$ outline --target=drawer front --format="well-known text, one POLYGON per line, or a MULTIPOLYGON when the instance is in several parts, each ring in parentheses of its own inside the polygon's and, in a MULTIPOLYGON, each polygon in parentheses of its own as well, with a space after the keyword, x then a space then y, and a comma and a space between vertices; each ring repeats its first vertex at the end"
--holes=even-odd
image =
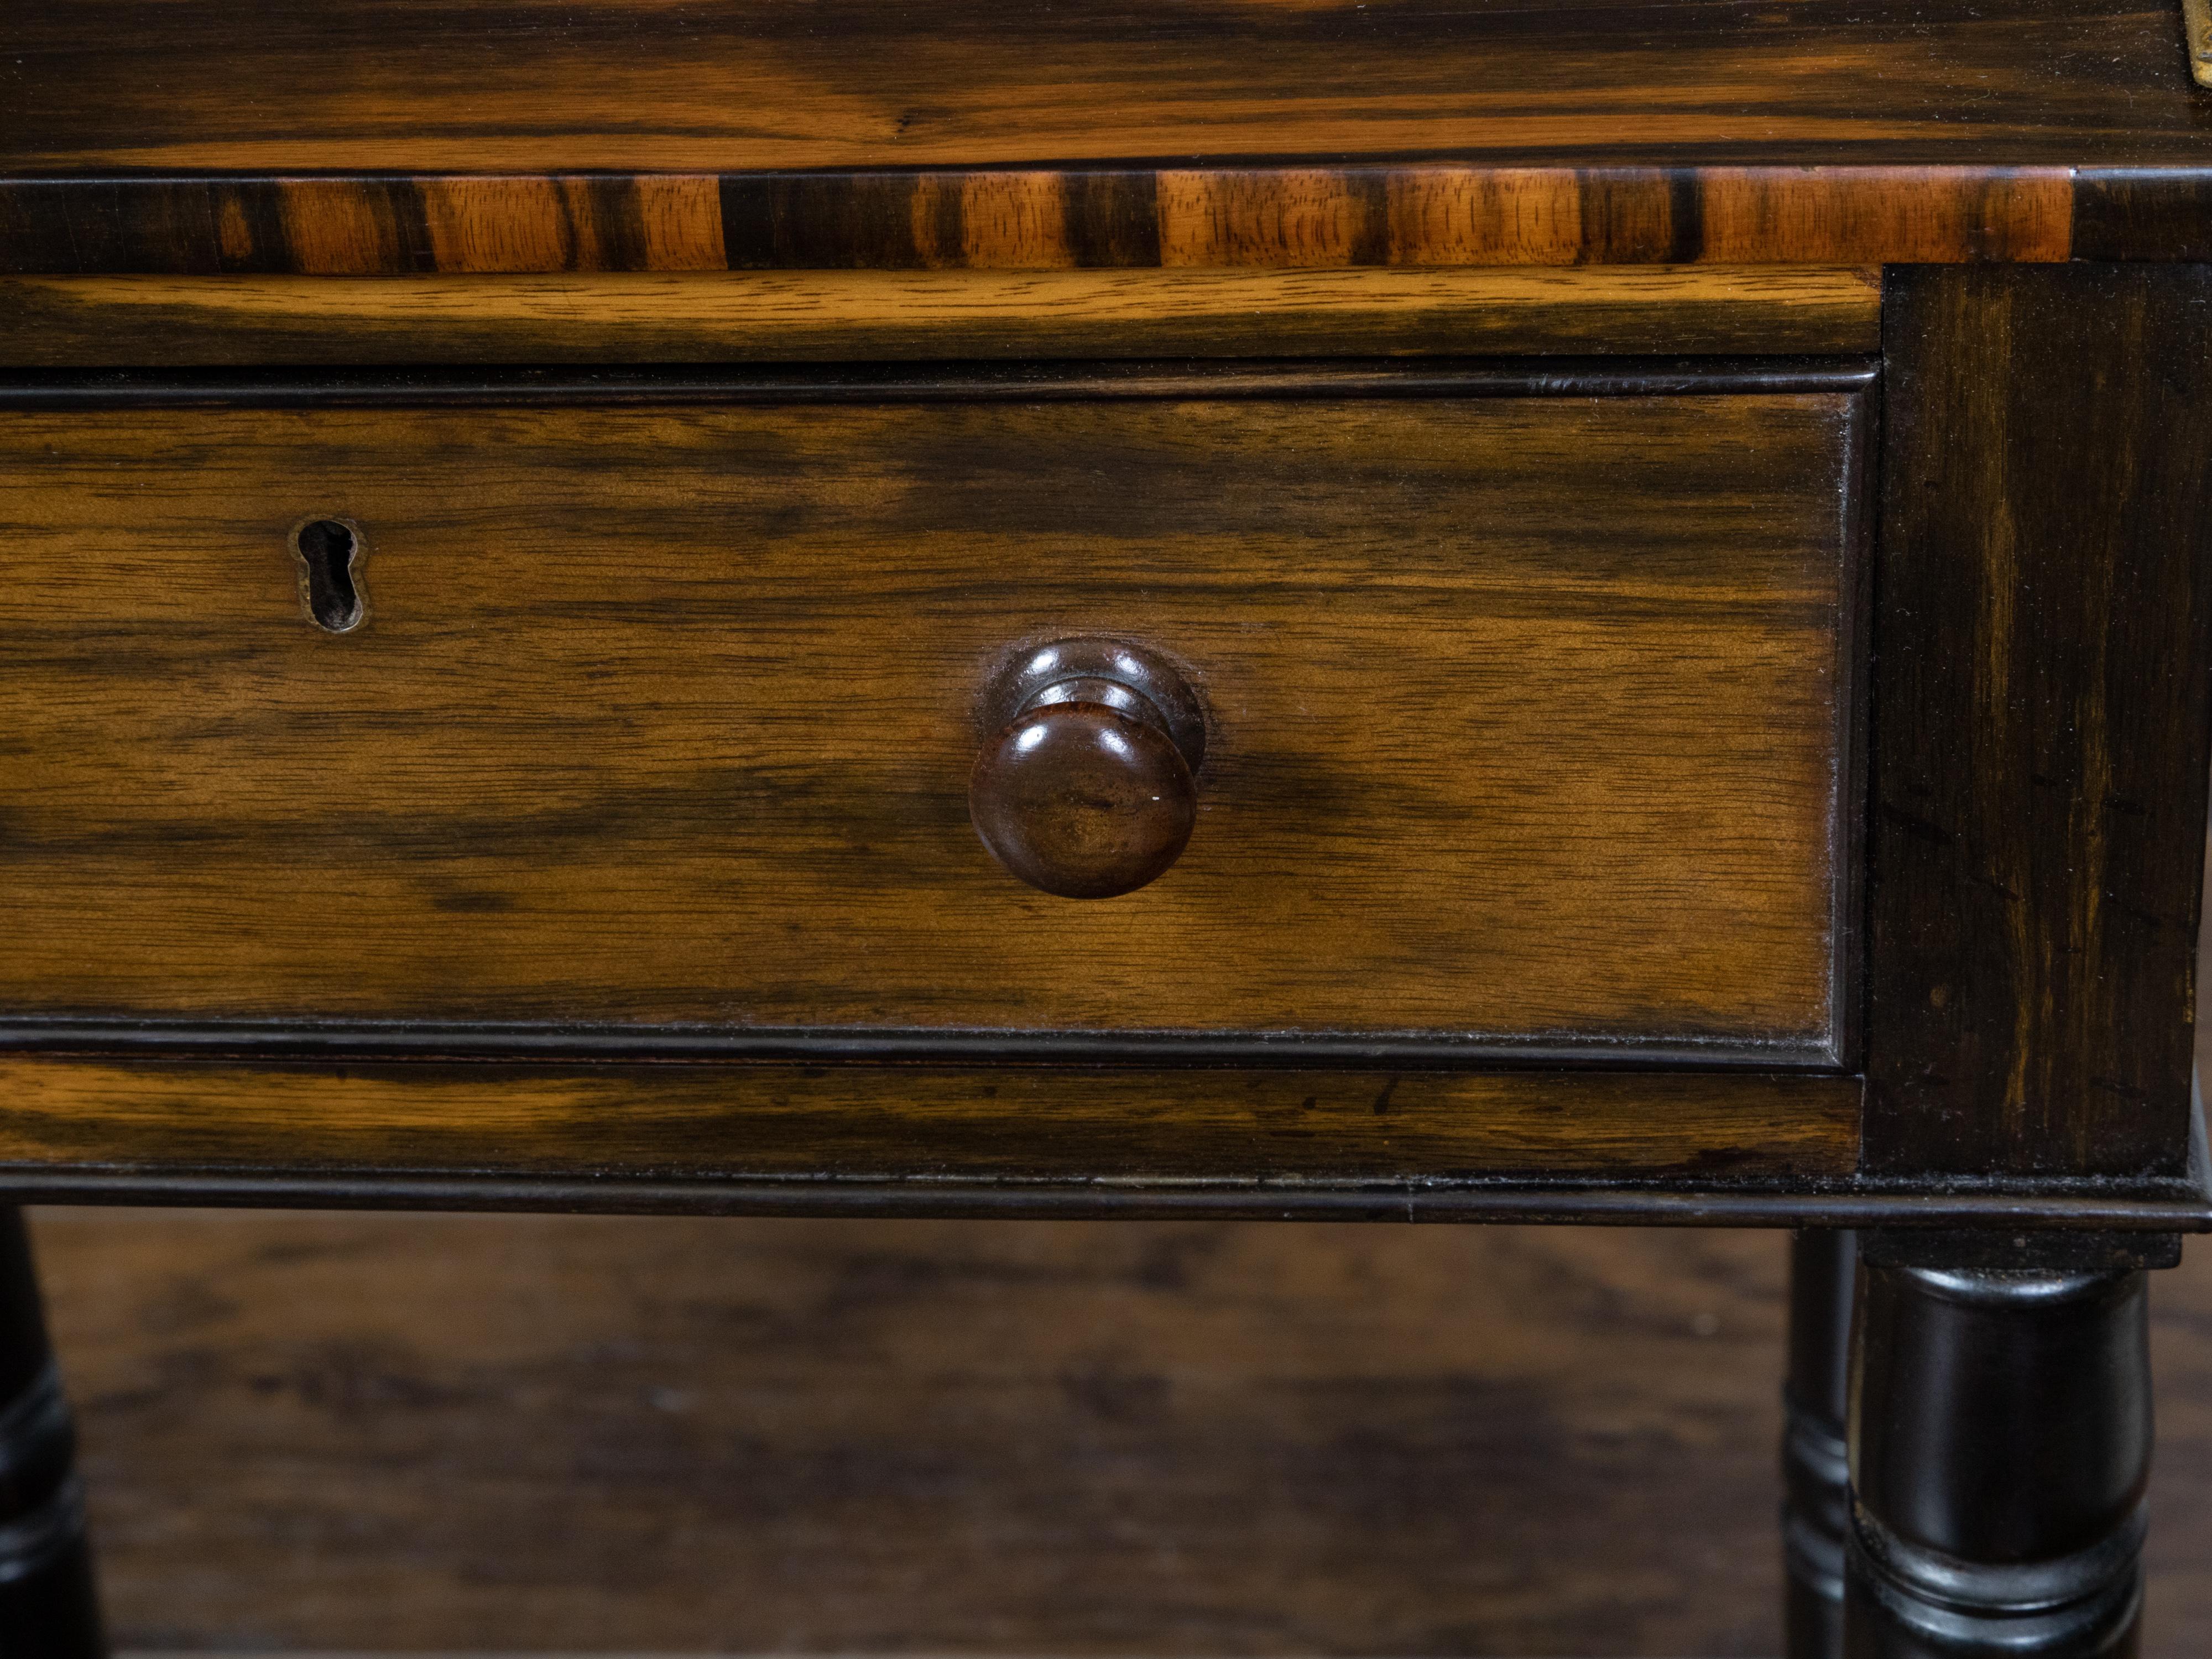
POLYGON ((1651 1047, 1818 1062, 1837 1057, 1850 773, 1853 522, 1865 400, 1847 386, 1640 396, 1376 395, 1322 383, 1221 391, 1194 381, 1178 395, 479 402, 23 407, 1 412, 0 875, 11 938, 0 959, 0 1018, 20 1031, 54 1020, 586 1027, 660 1035, 1066 1033, 1651 1047), (1195 829, 1178 863, 1138 892, 1095 902, 1051 897, 1017 881, 978 842, 967 802, 985 685, 1021 646, 1081 633, 1142 641, 1188 675, 1207 720, 1195 829), (322 517, 356 526, 363 621, 344 634, 315 625, 293 533, 322 517))

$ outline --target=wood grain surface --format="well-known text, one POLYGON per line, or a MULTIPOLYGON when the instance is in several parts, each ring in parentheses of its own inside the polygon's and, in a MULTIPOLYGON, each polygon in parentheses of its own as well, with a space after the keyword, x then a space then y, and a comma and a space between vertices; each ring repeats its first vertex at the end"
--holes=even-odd
POLYGON ((1594 1038, 1816 1063, 1834 1056, 1848 891, 1838 881, 1853 503, 1864 399, 1850 391, 1656 397, 1333 398, 1289 376, 1275 398, 1155 396, 1105 402, 861 402, 848 405, 21 408, 0 418, 13 596, 0 629, 8 951, 0 956, 0 1010, 25 1018, 596 1023, 636 1029, 1437 1033, 1523 1044, 1594 1038), (1127 634, 1184 663, 1212 711, 1197 833, 1173 872, 1128 898, 1085 904, 1039 896, 997 868, 966 821, 976 696, 1003 652, 1067 633, 1127 634), (357 528, 366 622, 334 637, 305 615, 289 532, 323 517, 357 528))
POLYGON ((0 1061, 0 1188, 58 1175, 121 1191, 131 1183, 229 1174, 386 1183, 394 1201, 422 1202, 419 1178, 569 1177, 551 1204, 745 1211, 1115 1208, 1162 1212, 1211 1194, 1213 1207, 1267 1215, 1326 1209, 1383 1215, 1480 1208, 1480 1194, 1452 1189, 1501 1175, 1587 1183, 1673 1177, 1690 1189, 1747 1182, 1798 1188, 1849 1178, 1858 1164, 1858 1081, 1770 1074, 1497 1073, 1353 1070, 728 1064, 625 1066, 240 1063, 9 1058, 0 1061))
MULTIPOLYGON (((1781 1650, 1777 1510, 1784 1241, 1776 1234, 1623 1230, 641 1220, 51 1210, 34 1212, 53 1325, 78 1413, 109 1610, 119 1645, 137 1650, 1344 1655, 1769 1656, 1781 1650)), ((2212 1645, 2212 1253, 2199 1246, 2151 1288, 2160 1446, 2154 1466, 2145 1659, 2192 1659, 2212 1645)))
POLYGON ((2092 257, 2178 257, 2201 238, 2212 114, 2190 76, 2173 0, 2000 0, 1969 9, 1828 0, 1430 5, 1417 0, 1207 0, 1172 11, 1006 1, 924 13, 872 0, 773 3, 696 15, 627 0, 485 8, 460 0, 262 0, 250 12, 116 0, 24 0, 0 41, 0 269, 26 273, 531 271, 817 266, 1457 264, 2064 259, 2074 248, 2077 169, 2092 257))
POLYGON ((874 0, 787 0, 693 14, 636 0, 482 6, 467 0, 264 0, 218 11, 145 0, 19 0, 7 21, 0 167, 10 173, 674 173, 991 166, 1194 157, 1430 155, 1650 164, 1656 158, 1794 166, 1856 159, 1903 165, 2185 165, 2207 155, 2207 119, 2190 83, 2176 5, 2145 0, 1996 0, 1969 9, 1812 0, 1779 10, 1747 0, 1579 0, 1540 9, 1410 0, 1199 0, 1169 11, 1124 5, 1049 6, 1018 0, 919 10, 874 0))
MULTIPOLYGON (((1717 261, 1732 264, 2066 259, 2072 246, 2073 175, 2063 167, 1885 166, 1837 167, 1514 166, 1394 162, 1327 167, 646 175, 45 179, 0 179, 0 273, 356 276, 711 270, 1559 265, 1717 261)), ((2109 258, 2186 238, 2191 173, 2132 171, 2108 176, 2108 189, 2130 191, 2129 217, 2103 217, 2109 258)))
POLYGON ((2085 260, 2178 260, 2200 262, 2212 258, 2212 175, 2197 169, 2082 169, 2075 179, 2074 256, 2085 260))
POLYGON ((2208 768, 2212 763, 2212 523, 2203 508, 2212 481, 2212 272, 2200 266, 2082 266, 2027 270, 1893 272, 1885 307, 1885 505, 1874 643, 1875 755, 1871 836, 1868 1141, 1869 1169, 1895 1174, 2179 1174, 2188 1158, 2192 1026, 2208 768))
POLYGON ((619 363, 1287 356, 1869 352, 1879 348, 1879 276, 1852 268, 1710 266, 1437 270, 872 271, 384 278, 139 276, 0 279, 0 363, 21 367, 158 367, 248 364, 619 363))

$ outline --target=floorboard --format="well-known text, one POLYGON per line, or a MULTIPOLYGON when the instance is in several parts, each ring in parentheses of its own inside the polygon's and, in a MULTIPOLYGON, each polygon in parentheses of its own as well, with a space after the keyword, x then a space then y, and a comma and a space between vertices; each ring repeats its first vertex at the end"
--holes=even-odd
MULTIPOLYGON (((126 1649, 1094 1655, 1761 1655, 1778 1650, 1773 1473, 1784 1240, 1775 1233, 1510 1228, 651 1220, 52 1209, 35 1215, 58 1338, 78 1406, 115 1637, 126 1649)), ((2160 1426, 2148 1659, 2212 1650, 2212 1247, 2156 1285, 2160 1426)))

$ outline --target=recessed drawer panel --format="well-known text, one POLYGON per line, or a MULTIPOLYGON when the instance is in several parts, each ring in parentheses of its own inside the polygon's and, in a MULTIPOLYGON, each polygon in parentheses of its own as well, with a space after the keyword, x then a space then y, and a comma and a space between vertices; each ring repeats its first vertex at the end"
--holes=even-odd
POLYGON ((1431 375, 1421 381, 1197 380, 1139 396, 843 394, 843 402, 770 396, 18 408, 0 413, 0 1019, 586 1028, 659 1040, 1026 1033, 1550 1048, 1591 1043, 1821 1062, 1836 1057, 1847 863, 1854 499, 1865 399, 1847 383, 1632 395, 1509 395, 1431 375), (1014 878, 970 826, 970 773, 1005 718, 987 699, 1024 649, 1076 635, 1139 644, 1188 685, 1204 726, 1188 845, 1162 877, 1117 898, 1058 898, 1014 878))

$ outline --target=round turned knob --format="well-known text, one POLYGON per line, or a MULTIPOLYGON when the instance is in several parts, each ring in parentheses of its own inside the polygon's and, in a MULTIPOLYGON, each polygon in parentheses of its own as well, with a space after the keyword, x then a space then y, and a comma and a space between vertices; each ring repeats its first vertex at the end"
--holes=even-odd
POLYGON ((1195 822, 1197 798, 1194 775, 1203 754, 1204 716, 1186 683, 1155 655, 1118 641, 1065 640, 1027 653, 1000 676, 986 703, 987 738, 970 774, 970 820, 986 847, 1012 874, 1049 894, 1074 898, 1106 898, 1135 890, 1162 875, 1182 852, 1195 822))

